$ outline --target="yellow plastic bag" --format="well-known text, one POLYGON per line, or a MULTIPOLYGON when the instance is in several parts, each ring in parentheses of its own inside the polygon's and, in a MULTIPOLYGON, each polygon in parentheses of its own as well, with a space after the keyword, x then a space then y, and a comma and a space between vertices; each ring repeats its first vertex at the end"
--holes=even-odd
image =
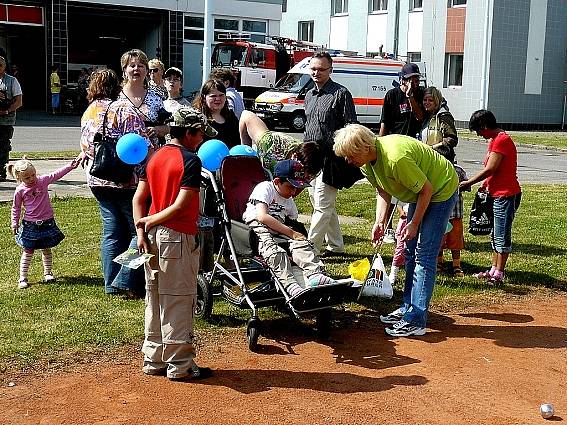
POLYGON ((351 277, 361 282, 364 282, 370 270, 370 263, 368 258, 363 258, 365 259, 355 261, 349 264, 348 271, 351 277))

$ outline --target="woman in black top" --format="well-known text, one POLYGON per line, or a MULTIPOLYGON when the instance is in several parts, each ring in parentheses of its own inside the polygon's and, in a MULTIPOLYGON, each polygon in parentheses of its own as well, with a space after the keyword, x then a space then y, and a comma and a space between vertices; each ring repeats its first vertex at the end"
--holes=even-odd
POLYGON ((226 144, 229 148, 240 144, 239 127, 238 120, 233 111, 228 108, 228 104, 226 100, 226 88, 221 80, 207 80, 204 84, 199 95, 194 102, 193 106, 205 114, 209 120, 213 120, 209 123, 218 133, 216 139, 220 140, 226 144))

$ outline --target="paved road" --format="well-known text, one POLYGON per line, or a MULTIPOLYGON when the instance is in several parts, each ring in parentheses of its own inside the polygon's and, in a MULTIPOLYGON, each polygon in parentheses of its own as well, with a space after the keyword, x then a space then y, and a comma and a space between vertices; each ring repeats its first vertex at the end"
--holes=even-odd
MULTIPOLYGON (((80 136, 79 117, 75 116, 61 117, 52 117, 46 114, 36 114, 20 115, 13 140, 13 150, 18 152, 77 150, 80 136)), ((567 151, 561 151, 520 146, 518 150, 518 158, 519 162, 518 173, 521 183, 548 183, 567 184, 567 151)), ((457 148, 457 157, 460 163, 470 176, 482 168, 481 162, 486 150, 486 141, 462 139, 457 148)), ((90 196, 90 192, 85 185, 85 177, 83 169, 78 169, 65 176, 61 181, 51 186, 52 191, 59 196, 71 195, 82 196, 90 196)), ((66 161, 54 160, 35 161, 39 172, 43 173, 54 170, 63 165, 66 161)), ((14 182, 0 182, 0 201, 10 200, 15 186, 14 182)), ((294 134, 295 138, 302 135, 294 134)))

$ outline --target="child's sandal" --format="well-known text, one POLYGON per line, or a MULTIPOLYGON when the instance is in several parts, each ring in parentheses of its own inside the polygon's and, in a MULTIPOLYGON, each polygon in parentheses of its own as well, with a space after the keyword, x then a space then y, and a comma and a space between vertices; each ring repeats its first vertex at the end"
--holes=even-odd
POLYGON ((491 278, 490 270, 486 270, 486 271, 473 274, 473 278, 474 277, 481 280, 486 280, 491 278))
POLYGON ((462 278, 464 277, 464 273, 462 269, 459 267, 455 267, 453 270, 453 276, 455 277, 462 278))

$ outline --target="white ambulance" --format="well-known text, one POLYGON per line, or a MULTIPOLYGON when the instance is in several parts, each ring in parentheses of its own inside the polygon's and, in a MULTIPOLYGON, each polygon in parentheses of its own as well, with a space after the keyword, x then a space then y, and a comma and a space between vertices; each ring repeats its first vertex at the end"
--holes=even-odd
MULTIPOLYGON (((375 58, 335 56, 333 60, 333 71, 331 76, 333 80, 349 89, 354 101, 359 122, 377 127, 381 117, 382 106, 386 92, 399 82, 399 73, 405 62, 375 58)), ((254 112, 270 126, 287 126, 293 131, 303 131, 305 124, 304 100, 307 92, 313 88, 314 84, 310 76, 308 66, 310 58, 305 58, 295 66, 284 76, 278 81, 275 87, 263 93, 256 98, 254 105, 254 112)))

